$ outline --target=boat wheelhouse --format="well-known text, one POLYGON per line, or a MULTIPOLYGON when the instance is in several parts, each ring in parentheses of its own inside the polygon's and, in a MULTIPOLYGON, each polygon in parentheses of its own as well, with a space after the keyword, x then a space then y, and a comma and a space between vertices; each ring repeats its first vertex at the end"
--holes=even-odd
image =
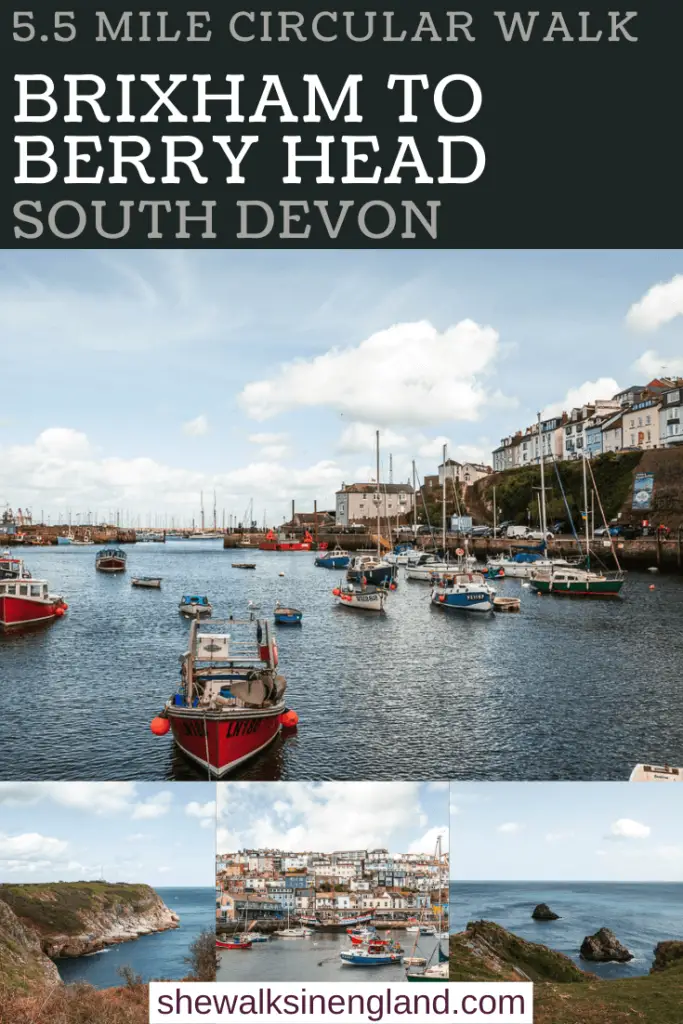
MULTIPOLYGON (((18 567, 12 566, 12 572, 16 571, 17 575, 0 575, 0 629, 7 630, 38 623, 44 623, 63 616, 68 607, 62 596, 49 593, 49 584, 46 580, 33 579, 23 566, 23 561, 11 559, 10 562, 19 562, 18 567)), ((6 560, 1 560, 0 568, 6 560)))
POLYGON ((286 681, 278 672, 278 650, 267 620, 236 619, 197 621, 191 623, 188 649, 181 658, 181 684, 167 702, 160 717, 168 719, 176 744, 185 755, 212 777, 222 777, 263 750, 277 738, 281 728, 281 718, 287 710, 284 703, 286 681))
POLYGON ((377 587, 391 587, 395 589, 398 572, 396 566, 389 563, 379 556, 365 554, 356 556, 352 559, 347 570, 347 582, 361 585, 364 579, 367 584, 371 584, 377 587))
POLYGON ((493 588, 488 585, 480 573, 445 573, 437 576, 434 581, 431 593, 431 601, 434 606, 447 610, 487 613, 493 611, 493 588))
POLYGON ((315 557, 314 566, 334 569, 344 569, 348 567, 351 561, 351 555, 337 544, 331 551, 323 551, 315 557))
POLYGON ((99 551, 96 556, 96 569, 101 572, 114 573, 125 571, 127 557, 125 552, 119 548, 107 548, 99 551))
POLYGON ((196 595, 184 595, 179 604, 179 612, 186 617, 195 618, 212 615, 212 606, 206 596, 196 595))
POLYGON ((31 574, 24 566, 23 560, 11 557, 9 553, 0 557, 0 580, 4 579, 31 578, 31 574))

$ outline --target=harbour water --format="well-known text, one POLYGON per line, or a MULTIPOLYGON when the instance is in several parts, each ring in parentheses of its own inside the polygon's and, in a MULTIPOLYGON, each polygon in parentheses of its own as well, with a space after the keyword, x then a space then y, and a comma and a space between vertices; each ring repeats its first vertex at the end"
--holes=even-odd
POLYGON ((248 599, 261 605, 263 615, 271 616, 275 600, 304 609, 302 627, 277 627, 281 670, 288 680, 287 704, 300 714, 298 733, 280 737, 265 753, 238 771, 241 779, 269 779, 626 779, 637 761, 683 762, 683 577, 629 573, 622 601, 577 600, 538 596, 514 578, 496 584, 501 594, 521 596, 521 614, 482 617, 444 612, 429 605, 429 585, 400 578, 398 590, 389 596, 385 616, 339 608, 331 593, 341 574, 314 567, 314 554, 224 550, 220 541, 130 545, 126 574, 97 574, 94 547, 31 548, 24 553, 28 568, 68 601, 69 613, 47 628, 0 636, 0 672, 5 700, 0 777, 7 779, 192 779, 197 771, 175 752, 170 737, 154 738, 148 726, 178 682, 179 658, 186 648, 188 625, 176 610, 182 593, 207 594, 217 616, 245 613, 248 599), (129 584, 132 575, 162 576, 162 590, 138 590, 129 584), (231 562, 256 562, 255 571, 232 569, 231 562))
POLYGON ((61 978, 65 983, 85 982, 97 988, 105 988, 124 984, 118 969, 128 966, 146 982, 153 980, 178 980, 188 975, 190 967, 185 961, 191 944, 201 931, 212 931, 215 926, 215 891, 211 888, 157 888, 157 892, 167 906, 179 915, 180 921, 177 929, 142 936, 134 941, 112 945, 101 952, 81 957, 60 959, 56 963, 61 978))
POLYGON ((463 931, 468 921, 485 919, 497 923, 523 939, 545 945, 568 956, 581 968, 605 978, 627 977, 648 974, 652 965, 654 948, 660 941, 683 938, 683 883, 640 883, 524 882, 450 882, 450 931, 463 931), (579 949, 584 938, 603 927, 610 929, 635 957, 628 963, 588 963, 579 959, 579 949), (534 907, 543 902, 561 917, 558 921, 538 922, 530 918, 534 907))
MULTIPOLYGON (((352 947, 348 935, 331 933, 314 934, 308 939, 272 939, 268 942, 255 944, 250 950, 223 951, 220 955, 220 964, 217 974, 217 981, 257 981, 330 982, 349 981, 356 983, 364 981, 400 983, 406 981, 406 968, 399 965, 391 965, 368 968, 353 967, 343 963, 339 957, 340 950, 352 947)), ((435 937, 421 936, 415 949, 415 934, 395 931, 391 933, 401 945, 406 956, 433 957, 431 963, 437 962, 435 937)), ((445 952, 446 944, 444 939, 443 946, 445 952)))

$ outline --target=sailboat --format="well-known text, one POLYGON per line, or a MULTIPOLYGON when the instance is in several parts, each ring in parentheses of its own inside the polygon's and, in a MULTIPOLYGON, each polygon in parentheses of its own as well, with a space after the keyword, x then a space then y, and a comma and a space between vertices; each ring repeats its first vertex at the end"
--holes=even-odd
MULTIPOLYGON (((531 588, 538 593, 565 596, 580 596, 615 597, 619 595, 625 581, 625 575, 621 569, 616 550, 608 531, 613 556, 618 568, 617 572, 605 573, 591 571, 590 537, 588 509, 587 459, 584 453, 583 458, 583 480, 585 531, 585 568, 574 566, 556 565, 548 569, 532 570, 529 578, 531 588)), ((593 475, 591 470, 592 483, 602 512, 602 507, 593 475)))
POLYGON ((382 553, 381 522, 381 508, 382 498, 380 484, 379 429, 376 433, 376 483, 377 489, 373 496, 373 501, 376 507, 377 551, 375 556, 361 555, 354 558, 347 572, 347 585, 341 584, 332 591, 339 605, 349 608, 357 608, 365 610, 383 611, 388 590, 396 589, 397 568, 384 560, 382 553))
POLYGON ((311 931, 303 926, 293 928, 290 925, 290 911, 288 906, 287 913, 287 926, 286 928, 275 931, 275 935, 280 938, 291 939, 297 939, 306 938, 311 935, 311 931))
MULTIPOLYGON (((411 965, 406 973, 407 981, 412 982, 440 982, 447 981, 449 977, 449 955, 443 952, 441 945, 443 934, 443 901, 440 901, 438 909, 438 924, 436 928, 422 924, 418 926, 419 934, 437 936, 438 940, 436 946, 429 959, 432 960, 435 952, 438 960, 432 964, 428 961, 425 965, 415 963, 419 959, 414 956, 406 958, 406 962, 410 961, 411 965)), ((435 860, 441 864, 442 854, 441 837, 440 834, 437 838, 435 853, 435 860)), ((417 946, 418 939, 416 938, 413 950, 413 955, 417 946)))

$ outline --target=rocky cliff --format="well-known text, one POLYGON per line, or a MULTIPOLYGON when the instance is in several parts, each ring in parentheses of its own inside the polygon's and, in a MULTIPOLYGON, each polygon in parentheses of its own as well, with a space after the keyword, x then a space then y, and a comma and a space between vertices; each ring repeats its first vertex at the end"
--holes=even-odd
POLYGON ((40 951, 48 957, 75 957, 98 951, 109 945, 132 940, 142 935, 177 928, 178 916, 169 909, 154 890, 147 885, 113 884, 102 882, 78 882, 22 885, 0 885, 0 908, 7 906, 25 931, 33 934, 40 951))
POLYGON ((45 982, 59 983, 59 976, 56 966, 42 951, 40 940, 35 931, 20 920, 6 903, 0 901, 0 983, 8 986, 22 988, 45 982))

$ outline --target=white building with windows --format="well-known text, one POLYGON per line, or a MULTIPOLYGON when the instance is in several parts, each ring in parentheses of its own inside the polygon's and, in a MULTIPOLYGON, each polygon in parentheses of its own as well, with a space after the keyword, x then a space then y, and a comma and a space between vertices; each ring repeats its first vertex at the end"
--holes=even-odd
POLYGON ((622 438, 624 447, 635 447, 645 450, 656 448, 660 446, 659 433, 659 420, 660 398, 646 398, 635 403, 624 411, 622 438))
POLYGON ((414 502, 414 491, 412 485, 408 484, 381 483, 379 491, 375 482, 366 483, 342 484, 340 490, 336 492, 336 524, 345 528, 352 524, 375 520, 377 516, 377 503, 375 499, 379 492, 379 506, 381 519, 385 521, 400 516, 408 516, 412 513, 414 502))
POLYGON ((660 446, 671 447, 683 444, 683 387, 676 387, 664 393, 660 398, 658 430, 660 446))

